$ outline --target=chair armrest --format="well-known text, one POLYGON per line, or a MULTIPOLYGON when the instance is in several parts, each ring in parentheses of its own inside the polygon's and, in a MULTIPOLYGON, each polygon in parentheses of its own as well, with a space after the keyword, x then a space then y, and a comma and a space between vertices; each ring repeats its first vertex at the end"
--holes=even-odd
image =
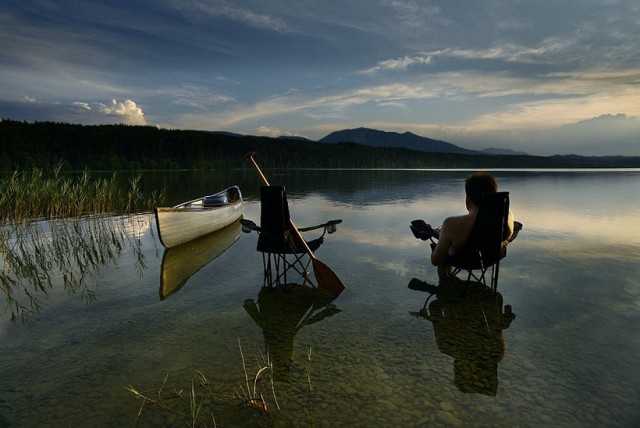
POLYGON ((518 234, 522 229, 523 228, 523 224, 517 221, 514 221, 514 228, 513 232, 511 236, 508 240, 509 243, 516 239, 516 238, 518 234))
POLYGON ((242 226, 242 231, 245 233, 249 233, 252 231, 260 232, 261 228, 255 224, 256 223, 252 221, 247 219, 242 219, 241 218, 240 223, 242 226))
POLYGON ((335 232, 335 225, 339 224, 343 221, 340 219, 334 219, 336 220, 331 220, 322 224, 321 224, 314 226, 306 227, 297 229, 301 232, 305 232, 322 228, 328 229, 329 233, 334 233, 330 231, 332 226, 335 232))

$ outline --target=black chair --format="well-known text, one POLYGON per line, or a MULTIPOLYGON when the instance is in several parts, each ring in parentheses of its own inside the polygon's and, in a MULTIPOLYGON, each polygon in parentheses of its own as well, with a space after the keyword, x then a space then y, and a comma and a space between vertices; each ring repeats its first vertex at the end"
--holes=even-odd
POLYGON ((448 275, 453 278, 463 271, 467 272, 466 285, 470 284, 472 278, 476 281, 490 287, 492 291, 496 294, 498 281, 500 262, 507 254, 507 246, 517 235, 522 228, 522 224, 515 221, 513 234, 509 236, 508 220, 509 212, 509 192, 493 192, 484 194, 477 216, 467 241, 459 251, 447 259, 446 264, 454 269, 448 275), (490 269, 489 284, 487 284, 486 274, 490 269))
MULTIPOLYGON (((513 233, 509 236, 508 220, 509 212, 509 192, 492 192, 483 194, 482 202, 466 243, 453 256, 449 256, 444 264, 446 274, 450 279, 457 278, 461 272, 466 272, 465 290, 474 282, 488 286, 496 294, 498 281, 500 262, 507 255, 507 245, 515 239, 522 227, 521 223, 515 221, 513 233), (486 279, 489 272, 489 280, 486 279)), ((439 232, 421 220, 415 220, 409 225, 415 237, 424 240, 431 240, 433 249, 439 232)))
MULTIPOLYGON (((303 284, 308 283, 315 286, 310 280, 309 265, 311 260, 297 234, 293 232, 285 189, 283 186, 263 186, 260 193, 261 201, 261 211, 260 226, 256 225, 252 220, 242 219, 243 232, 248 233, 255 230, 259 234, 257 250, 262 253, 263 260, 264 276, 263 286, 271 288, 278 286, 286 290, 289 283, 287 277, 288 271, 293 270, 303 278, 303 284)), ((305 242, 313 253, 322 245, 326 233, 332 234, 337 230, 336 225, 343 221, 339 219, 310 227, 299 228, 300 233, 315 230, 323 230, 318 238, 305 242)))

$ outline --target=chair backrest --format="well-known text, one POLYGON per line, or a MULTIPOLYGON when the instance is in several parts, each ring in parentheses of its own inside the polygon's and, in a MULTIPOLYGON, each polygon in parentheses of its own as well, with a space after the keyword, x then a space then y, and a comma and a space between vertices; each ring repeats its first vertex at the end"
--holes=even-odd
POLYGON ((487 267, 496 263, 505 255, 502 244, 508 237, 509 192, 492 192, 483 194, 482 201, 477 216, 466 243, 448 262, 454 266, 466 269, 477 269, 483 266, 487 267))
POLYGON ((277 253, 284 253, 287 245, 286 236, 290 228, 290 217, 288 203, 284 186, 263 186, 260 191, 261 203, 261 215, 260 226, 261 230, 257 246, 257 250, 262 252, 277 253))

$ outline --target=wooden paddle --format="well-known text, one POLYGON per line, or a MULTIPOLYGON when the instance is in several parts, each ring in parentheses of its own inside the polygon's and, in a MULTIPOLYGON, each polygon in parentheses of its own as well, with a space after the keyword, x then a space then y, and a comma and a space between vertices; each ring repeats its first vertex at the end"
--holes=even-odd
MULTIPOLYGON (((338 277, 328 266, 318 259, 315 256, 313 252, 309 247, 299 230, 292 220, 289 220, 294 234, 302 245, 304 249, 311 259, 315 277, 316 277, 319 287, 325 290, 335 298, 346 288, 338 277)), ((260 169, 253 157, 256 152, 250 152, 245 156, 245 160, 249 160, 252 164, 263 185, 268 186, 270 185, 268 181, 260 169)))

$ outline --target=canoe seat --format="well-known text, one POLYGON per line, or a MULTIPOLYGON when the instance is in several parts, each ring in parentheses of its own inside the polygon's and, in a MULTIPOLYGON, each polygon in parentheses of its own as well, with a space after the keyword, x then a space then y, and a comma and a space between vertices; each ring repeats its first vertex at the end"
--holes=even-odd
MULTIPOLYGON (((263 259, 264 277, 263 286, 271 288, 278 286, 285 289, 289 283, 287 279, 287 271, 294 270, 301 276, 303 284, 308 283, 315 286, 310 278, 309 267, 311 260, 297 234, 293 233, 285 189, 283 186, 262 186, 261 191, 261 210, 260 227, 252 221, 247 219, 241 219, 244 233, 249 233, 255 230, 258 234, 257 251, 261 252, 263 259)), ((325 235, 334 233, 337 229, 336 225, 343 221, 338 218, 315 226, 299 228, 298 230, 303 233, 315 230, 321 231, 320 236, 312 240, 305 240, 310 249, 313 253, 323 244, 325 235)))
POLYGON ((226 195, 212 195, 204 197, 203 202, 203 206, 206 207, 217 207, 225 205, 229 203, 229 201, 226 195))

